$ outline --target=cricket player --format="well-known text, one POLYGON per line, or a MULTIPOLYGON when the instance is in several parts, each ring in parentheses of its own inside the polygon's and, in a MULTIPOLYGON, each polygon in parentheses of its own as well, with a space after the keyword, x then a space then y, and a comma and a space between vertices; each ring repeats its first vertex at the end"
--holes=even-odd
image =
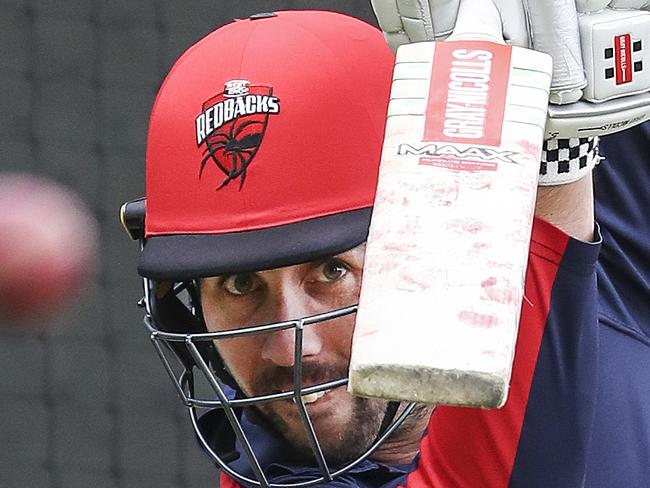
MULTIPOLYGON (((366 239, 375 190, 394 57, 378 29, 336 12, 289 12, 261 14, 228 24, 208 35, 183 54, 163 83, 152 110, 147 146, 146 199, 124 204, 121 218, 131 235, 143 242, 138 271, 145 279, 145 320, 154 344, 189 413, 200 444, 221 471, 221 486, 449 487, 645 487, 650 483, 650 200, 650 166, 646 154, 650 131, 645 125, 600 142, 605 156, 597 171, 599 225, 595 224, 591 166, 568 184, 540 187, 532 233, 524 303, 508 402, 498 411, 410 404, 354 397, 345 388, 366 239)), ((591 139, 589 149, 596 161, 597 144, 591 139)), ((431 321, 436 321, 436 303, 431 303, 431 321)))

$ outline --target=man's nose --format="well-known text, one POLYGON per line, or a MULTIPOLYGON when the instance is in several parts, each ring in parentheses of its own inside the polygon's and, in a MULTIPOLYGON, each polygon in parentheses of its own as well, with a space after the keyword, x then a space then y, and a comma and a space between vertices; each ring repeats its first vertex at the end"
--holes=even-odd
MULTIPOLYGON (((296 339, 301 336, 302 345, 301 352, 303 358, 318 355, 322 348, 322 338, 320 332, 321 327, 317 324, 302 326, 298 325, 302 332, 295 327, 271 333, 265 334, 266 338, 262 351, 262 358, 282 367, 292 367, 295 362, 296 339)), ((308 296, 298 290, 288 289, 278 295, 274 305, 274 321, 281 322, 300 319, 318 313, 308 296)))

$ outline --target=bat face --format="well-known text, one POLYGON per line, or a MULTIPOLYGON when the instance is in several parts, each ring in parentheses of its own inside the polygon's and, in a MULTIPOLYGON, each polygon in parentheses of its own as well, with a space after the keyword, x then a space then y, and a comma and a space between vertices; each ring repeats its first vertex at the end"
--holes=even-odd
POLYGON ((551 58, 545 54, 486 41, 449 41, 403 45, 397 52, 376 200, 369 234, 359 308, 353 343, 349 388, 357 395, 432 403, 497 407, 506 400, 520 311, 551 76, 551 58))

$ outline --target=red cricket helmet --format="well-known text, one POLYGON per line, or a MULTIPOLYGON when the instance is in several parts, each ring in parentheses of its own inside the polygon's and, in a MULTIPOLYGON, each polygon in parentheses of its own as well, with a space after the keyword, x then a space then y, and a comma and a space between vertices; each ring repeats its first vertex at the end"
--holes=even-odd
POLYGON ((285 11, 238 20, 215 31, 187 50, 173 67, 161 87, 152 110, 147 143, 145 244, 138 268, 141 275, 157 279, 185 279, 248 270, 280 267, 349 249, 365 241, 375 192, 394 57, 378 30, 354 18, 330 12, 285 11))

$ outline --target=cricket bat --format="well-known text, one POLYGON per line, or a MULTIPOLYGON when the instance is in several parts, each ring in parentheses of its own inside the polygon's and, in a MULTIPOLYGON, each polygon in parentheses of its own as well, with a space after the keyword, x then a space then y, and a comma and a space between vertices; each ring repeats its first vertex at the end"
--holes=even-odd
POLYGON ((504 405, 507 396, 520 315, 553 63, 549 55, 504 44, 499 14, 491 0, 462 0, 454 33, 447 41, 406 44, 397 50, 376 199, 367 244, 360 299, 353 340, 348 389, 355 395, 430 403, 494 408, 504 405))

